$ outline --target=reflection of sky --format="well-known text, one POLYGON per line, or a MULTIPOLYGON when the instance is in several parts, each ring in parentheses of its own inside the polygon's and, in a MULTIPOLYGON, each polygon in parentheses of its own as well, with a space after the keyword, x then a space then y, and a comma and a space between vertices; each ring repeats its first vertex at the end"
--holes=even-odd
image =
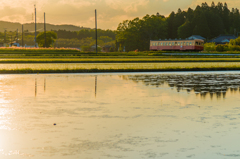
POLYGON ((239 116, 240 112, 239 101, 239 92, 227 92, 225 99, 209 98, 202 99, 200 95, 197 96, 193 91, 189 92, 184 90, 178 92, 176 88, 170 88, 167 83, 158 86, 154 85, 145 85, 142 81, 125 80, 127 76, 109 75, 97 75, 97 91, 95 97, 95 76, 73 74, 65 75, 57 75, 8 75, 4 80, 0 80, 1 94, 5 104, 0 106, 0 159, 2 154, 17 157, 21 155, 30 156, 33 158, 49 157, 55 159, 60 159, 67 155, 71 158, 137 158, 186 158, 186 156, 192 156, 192 158, 226 158, 239 155, 238 147, 239 133, 239 116), (37 82, 37 91, 35 97, 35 79, 37 82), (56 123, 55 127, 52 123, 56 123))

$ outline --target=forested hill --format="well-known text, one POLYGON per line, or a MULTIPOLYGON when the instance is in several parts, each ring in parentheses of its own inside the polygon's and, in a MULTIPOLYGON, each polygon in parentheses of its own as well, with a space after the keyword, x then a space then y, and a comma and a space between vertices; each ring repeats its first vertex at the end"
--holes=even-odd
POLYGON ((183 11, 179 8, 177 12, 173 12, 167 17, 162 16, 158 14, 149 16, 147 15, 141 19, 140 18, 136 18, 132 20, 126 20, 119 24, 117 31, 117 41, 119 42, 120 46, 124 46, 127 51, 134 50, 149 50, 149 41, 151 40, 171 38, 171 39, 180 38, 184 39, 192 35, 200 35, 204 37, 209 40, 222 34, 233 34, 237 35, 238 32, 240 32, 240 16, 239 9, 235 8, 229 9, 227 3, 219 3, 215 4, 213 1, 210 5, 205 2, 198 6, 194 9, 189 8, 187 11, 183 11))
MULTIPOLYGON (((78 31, 82 29, 91 29, 89 28, 85 28, 77 26, 71 25, 55 25, 46 23, 46 28, 48 31, 53 30, 59 30, 74 31, 78 31)), ((0 32, 4 32, 5 28, 8 31, 16 31, 17 29, 21 32, 22 29, 22 24, 18 23, 8 22, 4 21, 0 21, 0 32)), ((33 23, 25 23, 27 24, 23 24, 24 26, 24 30, 28 30, 29 32, 33 32, 35 29, 35 24, 33 23)), ((37 23, 37 29, 39 32, 43 31, 44 27, 44 24, 42 23, 37 23)))

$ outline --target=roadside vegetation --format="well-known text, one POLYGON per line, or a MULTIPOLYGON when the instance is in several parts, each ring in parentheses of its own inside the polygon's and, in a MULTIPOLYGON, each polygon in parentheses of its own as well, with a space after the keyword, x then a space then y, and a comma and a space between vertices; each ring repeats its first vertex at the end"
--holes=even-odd
MULTIPOLYGON (((177 61, 181 61, 181 58, 190 58, 194 59, 205 58, 209 58, 213 60, 216 58, 240 58, 240 51, 234 51, 222 52, 214 51, 192 52, 184 52, 187 54, 182 54, 183 52, 151 51, 145 51, 139 52, 141 51, 119 52, 97 52, 99 53, 88 51, 81 51, 77 49, 55 48, 57 49, 51 48, 10 48, 6 48, 0 48, 0 58, 4 59, 5 58, 11 59, 12 58, 27 59, 31 58, 32 59, 42 59, 40 58, 49 59, 47 58, 55 59, 53 58, 60 59, 58 58, 64 59, 77 59, 80 61, 89 61, 85 59, 92 59, 91 61, 102 61, 113 61, 117 59, 120 61, 124 59, 123 61, 169 61, 165 59, 170 59, 174 58, 177 61), (225 54, 232 54, 228 56, 222 56, 225 54), (179 54, 170 54, 172 53, 181 53, 179 54), (219 55, 213 55, 217 53, 219 55), (135 60, 132 59, 135 58, 135 60)), ((64 61, 70 61, 66 60, 64 61)))
POLYGON ((223 44, 225 45, 220 44, 216 45, 215 43, 205 43, 204 46, 204 52, 217 52, 232 53, 239 53, 240 51, 240 37, 236 38, 238 39, 231 39, 229 43, 227 44, 223 44))

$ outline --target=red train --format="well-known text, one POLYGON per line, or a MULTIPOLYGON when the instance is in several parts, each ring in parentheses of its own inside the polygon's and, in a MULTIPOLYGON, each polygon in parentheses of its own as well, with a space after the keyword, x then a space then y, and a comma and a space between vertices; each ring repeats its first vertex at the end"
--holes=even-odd
POLYGON ((202 51, 204 48, 204 41, 199 39, 195 39, 197 40, 151 40, 150 43, 150 50, 155 51, 159 50, 172 51, 178 51, 182 50, 189 51, 187 50, 194 51, 202 51))

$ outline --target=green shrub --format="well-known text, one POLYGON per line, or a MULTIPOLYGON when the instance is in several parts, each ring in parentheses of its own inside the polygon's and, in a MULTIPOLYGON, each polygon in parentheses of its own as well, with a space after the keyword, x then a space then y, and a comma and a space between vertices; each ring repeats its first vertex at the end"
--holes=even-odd
POLYGON ((224 45, 218 44, 216 47, 216 51, 221 52, 225 51, 224 50, 224 45))
POLYGON ((233 45, 229 44, 228 47, 229 49, 227 50, 232 51, 240 51, 240 46, 238 45, 233 45))
POLYGON ((83 46, 81 47, 82 51, 91 51, 91 47, 89 46, 83 46))
POLYGON ((216 51, 216 47, 215 43, 205 43, 204 46, 204 51, 216 51))
POLYGON ((112 47, 110 47, 109 52, 114 52, 114 48, 112 47))

